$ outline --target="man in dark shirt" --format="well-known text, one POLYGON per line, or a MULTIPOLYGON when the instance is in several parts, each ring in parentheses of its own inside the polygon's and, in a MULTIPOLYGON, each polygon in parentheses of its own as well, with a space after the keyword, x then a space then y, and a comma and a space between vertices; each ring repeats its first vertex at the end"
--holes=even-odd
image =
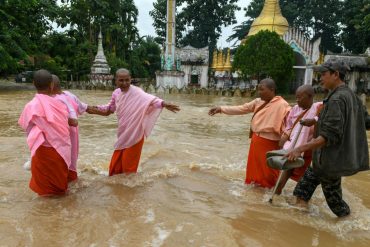
POLYGON ((314 150, 312 166, 307 169, 305 174, 299 182, 294 190, 294 194, 297 198, 298 202, 308 202, 311 198, 317 186, 321 184, 323 192, 329 207, 339 218, 350 214, 350 208, 342 198, 341 177, 353 175, 360 171, 364 171, 369 169, 369 155, 364 116, 365 112, 359 98, 345 85, 344 80, 345 75, 348 68, 343 62, 332 60, 313 68, 317 71, 321 73, 321 78, 322 86, 330 91, 327 97, 324 101, 324 107, 319 116, 316 133, 317 137, 308 143, 291 150, 287 155, 289 160, 294 160, 307 150, 314 150))

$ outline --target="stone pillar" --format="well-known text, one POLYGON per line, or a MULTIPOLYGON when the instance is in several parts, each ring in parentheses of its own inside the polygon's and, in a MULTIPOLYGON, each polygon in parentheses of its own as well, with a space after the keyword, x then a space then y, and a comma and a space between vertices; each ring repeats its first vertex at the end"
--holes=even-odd
POLYGON ((304 84, 312 85, 313 75, 313 69, 308 67, 307 67, 305 71, 305 79, 304 84))
POLYGON ((166 38, 165 59, 167 66, 165 66, 165 70, 176 70, 176 57, 175 53, 176 43, 176 0, 167 0, 167 17, 166 38))

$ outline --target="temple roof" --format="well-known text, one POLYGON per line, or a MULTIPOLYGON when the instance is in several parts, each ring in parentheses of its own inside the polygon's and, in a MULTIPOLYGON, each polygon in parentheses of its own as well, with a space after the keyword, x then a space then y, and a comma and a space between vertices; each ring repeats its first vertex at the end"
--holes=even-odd
POLYGON ((177 48, 176 54, 177 53, 182 63, 183 62, 201 62, 204 64, 208 64, 209 60, 209 49, 208 47, 200 48, 200 49, 192 47, 192 46, 189 45, 182 48, 177 48))
POLYGON ((325 57, 325 61, 328 61, 337 60, 345 62, 350 68, 366 69, 370 69, 369 58, 370 57, 364 56, 358 56, 340 55, 326 55, 325 57))

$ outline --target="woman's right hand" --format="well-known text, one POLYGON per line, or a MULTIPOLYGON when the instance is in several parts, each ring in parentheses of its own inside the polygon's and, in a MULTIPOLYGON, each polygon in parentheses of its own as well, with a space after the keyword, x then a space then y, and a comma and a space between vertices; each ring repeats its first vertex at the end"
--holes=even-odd
POLYGON ((212 116, 216 114, 221 113, 221 107, 220 106, 216 106, 216 107, 211 108, 208 113, 208 115, 212 116))

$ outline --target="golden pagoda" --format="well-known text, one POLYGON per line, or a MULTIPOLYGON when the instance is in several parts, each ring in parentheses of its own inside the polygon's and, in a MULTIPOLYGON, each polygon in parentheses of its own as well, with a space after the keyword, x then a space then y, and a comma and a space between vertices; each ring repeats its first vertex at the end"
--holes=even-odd
POLYGON ((224 65, 223 58, 223 54, 221 49, 218 53, 217 60, 216 71, 223 71, 223 63, 224 65))
POLYGON ((259 17, 255 19, 251 26, 250 30, 247 36, 251 36, 257 34, 259 31, 264 30, 275 31, 278 35, 283 36, 288 30, 289 24, 285 17, 282 16, 281 9, 279 4, 279 0, 265 0, 264 6, 261 13, 259 17))
POLYGON ((217 66, 217 62, 218 56, 217 58, 218 54, 218 51, 215 49, 213 53, 213 59, 211 67, 211 69, 215 70, 217 66))
POLYGON ((227 55, 225 63, 223 67, 224 67, 224 71, 226 71, 230 72, 232 69, 231 58, 230 53, 230 49, 228 49, 227 55))

